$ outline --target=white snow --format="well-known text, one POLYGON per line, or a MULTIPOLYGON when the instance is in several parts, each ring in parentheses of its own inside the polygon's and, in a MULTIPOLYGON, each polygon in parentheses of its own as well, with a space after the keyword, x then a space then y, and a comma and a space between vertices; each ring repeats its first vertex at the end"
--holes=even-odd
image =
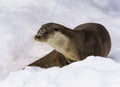
POLYGON ((19 70, 14 72, 9 73, 7 77, 3 80, 0 82, 0 87, 41 87, 39 86, 44 87, 75 87, 73 86, 77 87, 81 86, 82 87, 119 87, 120 85, 120 77, 120 64, 115 63, 113 60, 109 59, 102 58, 100 57, 95 57, 91 56, 89 57, 83 61, 74 63, 70 65, 64 67, 60 69, 60 68, 55 67, 47 69, 43 69, 36 67, 27 67, 23 70, 19 70))
POLYGON ((0 0, 0 80, 0 87, 67 87, 65 86, 71 87, 75 87, 73 86, 80 87, 120 87, 120 39, 119 41, 120 35, 120 4, 119 6, 120 0, 101 0, 103 1, 97 0, 56 0, 0 0), (62 68, 55 67, 47 69, 43 69, 38 67, 27 67, 27 65, 52 51, 53 47, 52 49, 48 44, 38 42, 33 39, 34 36, 41 25, 50 22, 54 22, 62 24, 72 29, 78 25, 83 23, 90 22, 95 22, 103 24, 107 29, 111 35, 112 43, 112 48, 110 54, 107 56, 110 58, 104 58, 91 56, 86 59, 82 61, 76 62, 62 68), (21 69, 25 67, 24 71, 21 69))

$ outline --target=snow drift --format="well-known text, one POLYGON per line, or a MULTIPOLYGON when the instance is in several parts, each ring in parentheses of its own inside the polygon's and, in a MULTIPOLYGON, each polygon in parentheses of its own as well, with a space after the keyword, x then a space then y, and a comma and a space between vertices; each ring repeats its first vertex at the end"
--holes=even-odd
POLYGON ((87 87, 119 87, 120 85, 120 78, 119 80, 120 72, 120 65, 116 63, 110 59, 105 59, 105 58, 90 56, 92 57, 89 57, 83 61, 79 62, 71 63, 73 64, 64 67, 60 69, 61 68, 55 67, 47 69, 43 69, 36 67, 27 67, 23 70, 21 70, 14 72, 9 73, 9 74, 6 78, 6 79, 1 81, 0 83, 0 87, 41 87, 39 86, 44 87, 67 87, 65 86, 71 87, 75 87, 73 86, 80 87, 78 86, 87 87))
POLYGON ((0 87, 37 87, 63 87, 67 86, 71 87, 75 86, 90 87, 120 87, 120 71, 119 67, 120 59, 120 39, 119 41, 120 35, 120 23, 119 25, 120 19, 119 13, 120 4, 119 6, 120 0, 104 0, 100 2, 99 0, 73 0, 75 1, 69 0, 27 0, 1 0, 0 3, 0 75, 1 79, 0 82, 0 87), (41 25, 49 22, 54 22, 62 24, 72 29, 73 28, 80 24, 88 22, 95 22, 103 24, 107 29, 111 35, 112 43, 112 48, 110 54, 107 56, 110 58, 92 57, 94 56, 89 57, 85 60, 74 63, 69 65, 62 68, 55 67, 47 69, 43 69, 36 67, 26 67, 28 64, 36 60, 53 50, 49 45, 41 43, 34 41, 33 37, 41 25), (20 70, 25 67, 25 70, 20 70))

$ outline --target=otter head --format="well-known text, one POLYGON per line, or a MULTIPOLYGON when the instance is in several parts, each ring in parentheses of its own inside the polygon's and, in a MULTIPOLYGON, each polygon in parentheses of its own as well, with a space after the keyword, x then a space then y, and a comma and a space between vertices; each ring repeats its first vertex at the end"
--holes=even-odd
POLYGON ((67 58, 74 61, 74 60, 78 60, 78 57, 77 57, 75 52, 74 51, 75 47, 73 43, 72 42, 70 37, 73 36, 74 36, 73 33, 74 32, 70 29, 59 24, 53 23, 48 23, 41 26, 43 27, 40 28, 35 36, 35 40, 37 40, 41 42, 45 42, 52 46, 55 50, 62 54, 67 58))
POLYGON ((34 38, 36 39, 34 40, 37 40, 41 42, 47 42, 48 38, 52 38, 52 35, 53 37, 55 33, 60 31, 59 26, 59 24, 53 23, 49 23, 42 25, 42 26, 38 31, 34 38))

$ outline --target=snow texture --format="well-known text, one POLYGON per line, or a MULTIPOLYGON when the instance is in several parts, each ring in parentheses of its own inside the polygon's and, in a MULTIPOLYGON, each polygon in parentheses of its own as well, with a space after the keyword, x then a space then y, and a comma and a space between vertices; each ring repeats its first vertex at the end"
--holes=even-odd
POLYGON ((103 1, 97 0, 56 0, 0 0, 0 87, 68 87, 120 87, 120 39, 119 41, 120 35, 120 4, 119 6, 120 0, 101 0, 103 1), (82 61, 76 62, 62 68, 55 67, 47 69, 43 69, 38 67, 28 67, 27 65, 33 62, 53 50, 48 44, 38 42, 33 39, 34 36, 41 25, 49 22, 53 22, 62 24, 72 29, 78 25, 84 23, 91 22, 95 22, 103 24, 107 29, 110 34, 112 41, 112 48, 110 53, 107 58, 97 57, 91 56, 82 61))

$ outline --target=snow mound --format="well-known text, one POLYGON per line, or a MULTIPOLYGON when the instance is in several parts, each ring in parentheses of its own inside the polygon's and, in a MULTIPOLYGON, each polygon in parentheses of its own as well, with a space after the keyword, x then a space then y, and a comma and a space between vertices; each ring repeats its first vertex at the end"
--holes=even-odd
POLYGON ((89 56, 88 58, 82 61, 76 62, 62 68, 55 67, 47 69, 43 69, 38 67, 27 67, 23 70, 21 70, 9 73, 7 77, 6 77, 4 81, 3 79, 0 83, 0 87, 81 87, 79 86, 84 87, 119 87, 120 85, 120 65, 112 60, 107 58, 99 57, 89 56))

